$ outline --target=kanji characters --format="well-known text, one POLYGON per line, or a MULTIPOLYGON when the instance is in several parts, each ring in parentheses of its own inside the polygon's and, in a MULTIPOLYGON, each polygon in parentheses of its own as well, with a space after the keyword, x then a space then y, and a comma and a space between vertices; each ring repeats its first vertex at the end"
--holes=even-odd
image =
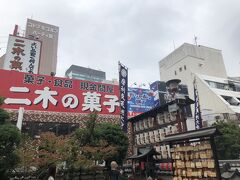
POLYGON ((97 85, 92 83, 89 85, 89 90, 92 91, 96 91, 97 89, 97 85))
POLYGON ((83 90, 88 90, 89 86, 88 82, 81 82, 80 85, 80 89, 83 90))
POLYGON ((25 50, 19 47, 15 47, 11 49, 13 50, 12 53, 13 54, 17 54, 19 56, 20 55, 24 56, 26 54, 23 53, 24 51, 25 50))
POLYGON ((94 91, 103 92, 112 93, 110 94, 114 93, 114 88, 113 88, 114 86, 112 85, 98 84, 86 82, 82 81, 84 82, 80 82, 80 88, 81 90, 94 91))
POLYGON ((25 56, 23 47, 26 45, 22 43, 24 43, 24 40, 19 39, 15 39, 14 47, 12 48, 12 52, 10 52, 14 55, 15 55, 13 60, 10 61, 11 65, 10 66, 11 69, 20 70, 20 71, 22 70, 22 66, 23 62, 19 61, 21 60, 21 56, 25 56))
POLYGON ((100 100, 101 94, 99 94, 95 92, 91 93, 92 92, 86 92, 88 93, 84 93, 82 94, 86 97, 84 97, 84 102, 82 110, 84 111, 89 110, 92 112, 95 110, 97 111, 101 111, 101 107, 100 100))
POLYGON ((15 69, 18 70, 16 69, 22 70, 22 66, 23 62, 20 62, 21 58, 19 56, 15 56, 14 59, 15 60, 10 61, 11 65, 10 67, 11 69, 15 69))
POLYGON ((37 45, 34 41, 31 45, 31 48, 30 55, 34 57, 36 56, 36 51, 37 45))
POLYGON ((114 89, 112 85, 108 85, 106 88, 106 92, 111 93, 115 92, 114 91, 114 89))
POLYGON ((35 62, 36 52, 37 44, 34 42, 31 44, 30 57, 29 63, 30 63, 28 68, 29 68, 28 72, 30 73, 34 73, 33 72, 35 66, 35 62))
POLYGON ((54 82, 54 86, 57 86, 62 87, 63 85, 63 80, 61 79, 55 79, 54 82))
POLYGON ((36 83, 39 85, 43 84, 45 80, 45 77, 43 76, 37 76, 36 83))
POLYGON ((46 109, 48 108, 48 104, 49 100, 53 105, 56 105, 57 104, 57 100, 52 97, 52 96, 56 96, 58 94, 57 91, 50 91, 50 88, 49 87, 45 87, 44 90, 37 90, 36 89, 35 94, 39 94, 40 96, 34 100, 34 104, 37 104, 41 102, 42 100, 43 102, 42 106, 45 110, 46 109))
POLYGON ((34 80, 35 80, 34 76, 30 74, 24 74, 24 83, 29 84, 34 84, 34 80))
POLYGON ((77 107, 78 105, 78 99, 75 95, 71 94, 66 94, 62 99, 62 103, 64 107, 69 107, 73 109, 77 107))
POLYGON ((64 87, 67 88, 72 88, 72 80, 65 80, 64 83, 64 87))
POLYGON ((115 111, 115 106, 119 106, 118 97, 115 95, 105 95, 105 99, 106 98, 110 100, 108 101, 103 102, 104 105, 109 106, 111 107, 107 109, 109 110, 108 111, 111 113, 115 111))
MULTIPOLYGON (((32 88, 36 85, 41 85, 40 88, 44 82, 47 82, 44 76, 38 76, 30 74, 24 74, 24 82, 26 86, 29 85, 29 87, 11 87, 9 92, 18 93, 25 93, 25 98, 12 98, 10 95, 4 102, 9 105, 13 104, 20 105, 26 105, 28 106, 32 104, 36 105, 42 108, 47 109, 51 106, 56 106, 56 108, 66 108, 73 109, 78 108, 77 112, 78 111, 82 112, 87 111, 92 111, 90 112, 96 111, 101 112, 103 108, 103 112, 107 111, 110 113, 114 113, 119 105, 119 100, 117 95, 109 94, 105 94, 103 98, 101 93, 93 92, 81 92, 80 94, 76 94, 68 93, 62 94, 63 91, 58 93, 57 90, 50 89, 50 87, 46 87, 38 89, 33 90, 32 88), (79 104, 80 100, 82 102, 80 107, 79 104), (58 106, 58 101, 62 105, 58 106), (34 97, 33 95, 34 92, 34 97)), ((19 97, 24 97, 22 96, 16 96, 19 97)), ((37 106, 33 106, 34 108, 37 106)))
MULTIPOLYGON (((27 105, 31 105, 31 101, 28 99, 24 99, 12 98, 8 98, 3 101, 7 104, 18 104, 27 105)), ((11 87, 10 90, 11 92, 20 93, 24 93, 29 92, 29 89, 25 87, 11 87)))
POLYGON ((98 91, 101 92, 105 92, 105 85, 101 84, 99 85, 98 86, 98 91))

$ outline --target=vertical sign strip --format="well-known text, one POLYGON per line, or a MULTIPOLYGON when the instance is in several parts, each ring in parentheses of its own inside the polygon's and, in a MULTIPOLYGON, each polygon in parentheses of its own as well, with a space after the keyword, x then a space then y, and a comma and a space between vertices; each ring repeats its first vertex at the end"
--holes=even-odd
POLYGON ((202 120, 200 108, 199 99, 197 87, 196 82, 196 78, 195 78, 193 83, 194 87, 194 92, 195 108, 195 112, 194 116, 195 120, 195 129, 199 129, 202 128, 202 120))
POLYGON ((123 65, 119 62, 119 79, 120 97, 120 110, 121 108, 120 115, 121 127, 123 131, 127 133, 127 103, 128 85, 128 68, 123 65))

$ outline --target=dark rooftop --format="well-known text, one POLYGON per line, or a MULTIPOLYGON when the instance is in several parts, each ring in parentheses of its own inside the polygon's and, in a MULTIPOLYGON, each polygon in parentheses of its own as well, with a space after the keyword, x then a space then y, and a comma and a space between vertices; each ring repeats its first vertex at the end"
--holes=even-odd
MULTIPOLYGON (((146 117, 153 116, 155 116, 157 113, 166 111, 168 110, 168 106, 173 104, 177 102, 173 101, 172 102, 164 104, 160 106, 158 106, 150 110, 138 115, 133 117, 127 120, 132 122, 137 120, 139 119, 142 119, 146 117)), ((189 105, 194 103, 195 102, 191 99, 187 97, 186 98, 186 105, 189 105)))
POLYGON ((166 136, 166 138, 162 141, 165 142, 182 141, 182 140, 193 139, 204 137, 208 137, 216 135, 219 135, 220 133, 217 129, 216 127, 210 127, 206 128, 201 128, 203 129, 189 131, 182 133, 175 134, 166 136))
POLYGON ((101 78, 106 79, 106 75, 104 71, 97 70, 93 69, 80 66, 74 65, 72 65, 66 70, 65 75, 66 76, 71 72, 82 74, 90 74, 94 76, 103 77, 101 78))

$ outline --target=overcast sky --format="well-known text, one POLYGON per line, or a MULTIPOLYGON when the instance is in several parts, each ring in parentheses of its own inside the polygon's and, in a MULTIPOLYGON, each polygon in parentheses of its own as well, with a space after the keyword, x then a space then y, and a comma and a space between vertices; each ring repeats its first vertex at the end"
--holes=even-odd
POLYGON ((227 72, 229 76, 240 76, 240 0, 132 0, 40 0, 36 1, 32 0, 1 0, 0 11, 0 56, 6 51, 8 33, 12 33, 16 23, 24 30, 28 18, 59 26, 60 30, 59 38, 58 55, 57 76, 63 76, 66 69, 72 64, 98 69, 105 71, 107 75, 107 79, 118 78, 118 61, 120 61, 129 68, 129 83, 130 87, 135 81, 139 85, 143 83, 147 84, 160 79, 158 62, 174 50, 174 43, 176 48, 185 42, 194 43, 194 35, 198 36, 198 44, 211 47, 222 50, 227 72))

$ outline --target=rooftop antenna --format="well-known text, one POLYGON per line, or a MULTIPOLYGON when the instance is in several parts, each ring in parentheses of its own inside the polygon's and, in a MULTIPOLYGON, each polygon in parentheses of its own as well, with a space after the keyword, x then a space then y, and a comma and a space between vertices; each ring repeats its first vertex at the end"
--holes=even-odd
POLYGON ((197 36, 194 35, 194 42, 196 46, 198 45, 197 42, 197 36))
POLYGON ((173 39, 173 45, 175 51, 175 43, 173 39))

